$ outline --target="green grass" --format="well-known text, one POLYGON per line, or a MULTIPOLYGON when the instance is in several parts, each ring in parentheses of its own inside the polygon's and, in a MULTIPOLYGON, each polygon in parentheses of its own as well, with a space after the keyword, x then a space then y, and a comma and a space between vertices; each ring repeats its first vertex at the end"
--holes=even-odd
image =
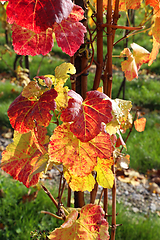
POLYGON ((4 82, 1 82, 0 80, 0 125, 3 126, 10 127, 10 125, 9 120, 7 115, 7 111, 10 105, 14 100, 21 92, 22 91, 22 87, 18 86, 15 83, 11 84, 9 80, 8 80, 4 82))
MULTIPOLYGON (((124 206, 121 204, 117 204, 117 211, 118 215, 116 220, 118 224, 122 224, 122 226, 118 226, 116 230, 116 240, 152 240, 150 239, 159 240, 160 238, 160 233, 159 229, 160 223, 160 218, 156 215, 151 215, 145 216, 142 214, 136 214, 124 209, 124 206)), ((109 218, 109 223, 111 224, 110 220, 109 218)), ((110 211, 111 213, 111 209, 109 209, 110 211)))
MULTIPOLYGON (((22 184, 17 181, 13 180, 11 177, 7 177, 3 176, 0 171, 0 190, 3 191, 3 197, 0 197, 0 204, 1 208, 0 213, 0 239, 6 240, 10 240, 14 239, 19 240, 30 240, 30 232, 36 229, 41 231, 44 230, 52 231, 55 227, 59 227, 62 223, 62 221, 48 215, 41 214, 41 210, 49 211, 55 214, 57 210, 51 200, 43 190, 40 190, 36 199, 30 202, 22 203, 22 197, 28 193, 28 189, 22 184)), ((52 186, 50 189, 51 193, 56 197, 56 188, 52 186)), ((36 190, 32 189, 32 192, 36 190)))
MULTIPOLYGON (((35 230, 40 231, 46 230, 49 231, 53 231, 57 227, 59 227, 62 223, 62 221, 48 215, 41 214, 41 210, 49 211, 56 214, 56 209, 51 201, 44 191, 40 190, 36 199, 30 202, 22 203, 22 197, 27 194, 28 190, 24 185, 14 180, 10 176, 5 176, 0 173, 0 188, 3 193, 0 199, 0 204, 1 208, 0 215, 0 239, 6 240, 10 240, 14 239, 19 240, 30 240, 30 232, 35 230)), ((152 240, 150 239, 159 240, 160 238, 160 234, 159 230, 160 222, 160 218, 156 215, 152 214, 148 216, 144 216, 143 214, 135 214, 130 211, 124 209, 124 206, 121 204, 117 204, 117 209, 118 215, 116 220, 118 224, 122 224, 122 226, 117 227, 116 234, 116 239, 119 240, 152 240)), ((50 191, 55 198, 57 195, 56 187, 52 186, 53 187, 49 187, 50 191)), ((111 218, 108 219, 110 226, 111 224, 111 218)), ((64 197, 63 202, 66 205, 66 201, 64 197)), ((109 207, 109 215, 111 212, 111 207, 109 207)), ((32 187, 32 192, 35 191, 32 187)))

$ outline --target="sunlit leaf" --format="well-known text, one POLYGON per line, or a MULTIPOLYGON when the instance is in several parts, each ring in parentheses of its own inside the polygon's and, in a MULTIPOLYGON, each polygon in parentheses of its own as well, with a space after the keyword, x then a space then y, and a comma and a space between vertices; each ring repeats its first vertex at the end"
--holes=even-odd
POLYGON ((26 27, 32 31, 36 32, 34 33, 39 33, 45 31, 49 28, 53 28, 52 27, 55 22, 60 23, 61 23, 62 20, 67 18, 71 12, 73 7, 73 4, 71 0, 52 0, 48 1, 44 0, 34 0, 30 1, 26 0, 10 0, 7 9, 8 22, 11 23, 11 24, 15 22, 17 24, 22 27, 26 27))
POLYGON ((90 174, 84 177, 80 177, 73 175, 72 175, 67 171, 65 171, 64 176, 67 181, 67 182, 72 190, 73 191, 83 191, 81 192, 87 191, 91 192, 93 189, 95 184, 95 180, 92 174, 90 174))
POLYGON ((46 129, 42 128, 43 127, 38 127, 38 140, 40 143, 40 145, 43 145, 45 150, 44 154, 37 148, 37 144, 35 144, 33 136, 33 132, 30 132, 25 134, 21 134, 15 131, 13 141, 13 143, 9 144, 6 149, 2 154, 1 167, 4 171, 10 174, 14 179, 18 180, 23 183, 26 187, 29 187, 36 184, 39 180, 40 174, 40 172, 44 171, 48 158, 47 150, 45 146, 48 142, 50 138, 45 134, 47 133, 46 129))
POLYGON ((28 132, 35 127, 35 120, 39 125, 44 126, 48 126, 50 121, 52 117, 52 115, 50 112, 50 110, 54 111, 56 107, 55 98, 57 97, 57 93, 54 89, 50 89, 52 90, 47 91, 42 95, 40 97, 37 101, 31 101, 21 95, 20 95, 13 101, 8 110, 8 116, 10 120, 10 122, 13 128, 17 131, 21 133, 25 133, 28 132))
POLYGON ((97 171, 97 175, 96 179, 99 185, 105 188, 112 188, 113 186, 114 181, 114 177, 113 173, 111 169, 111 167, 113 164, 114 163, 113 158, 107 159, 102 159, 98 158, 98 162, 96 168, 95 166, 94 170, 97 171))
POLYGON ((86 176, 91 173, 94 168, 97 164, 97 157, 104 158, 110 158, 112 150, 112 146, 109 134, 105 133, 102 133, 102 132, 89 142, 82 142, 78 139, 76 137, 70 130, 70 124, 66 123, 63 123, 63 124, 59 126, 54 130, 54 134, 51 137, 49 145, 49 153, 50 157, 49 162, 62 163, 69 170, 70 174, 77 176, 82 177, 86 176))
POLYGON ((153 47, 151 52, 149 61, 148 65, 150 66, 156 58, 159 52, 160 47, 160 43, 158 42, 157 41, 153 35, 153 47))
POLYGON ((160 17, 160 4, 159 0, 146 0, 145 3, 147 5, 149 5, 154 8, 154 14, 156 14, 156 17, 160 17))
POLYGON ((87 240, 85 239, 92 240, 98 239, 101 240, 109 240, 108 225, 108 224, 104 217, 104 213, 102 209, 99 205, 88 204, 81 209, 80 213, 80 217, 78 219, 78 212, 77 210, 73 210, 68 216, 66 220, 61 226, 61 227, 56 229, 49 235, 49 239, 52 240, 56 239, 57 240, 87 240))
POLYGON ((40 86, 36 83, 38 82, 32 81, 30 82, 29 83, 24 89, 23 88, 22 95, 23 97, 28 98, 39 97, 43 94, 42 93, 40 86))
POLYGON ((133 55, 128 48, 126 48, 122 51, 120 56, 126 55, 128 58, 128 59, 121 63, 122 69, 125 73, 125 75, 126 79, 130 81, 134 79, 134 78, 138 78, 138 71, 140 68, 142 64, 147 63, 149 62, 150 54, 146 49, 142 47, 135 43, 132 43, 131 46, 133 50, 133 55))
POLYGON ((136 119, 134 122, 135 129, 139 132, 143 132, 145 128, 146 122, 146 118, 139 118, 140 119, 136 119))
POLYGON ((82 23, 80 22, 75 21, 73 18, 69 17, 65 20, 64 20, 59 24, 54 24, 54 30, 57 43, 60 48, 61 46, 62 51, 69 55, 69 56, 73 56, 75 53, 84 42, 84 33, 86 33, 86 29, 82 23))
POLYGON ((97 91, 93 91, 87 92, 87 96, 85 100, 82 102, 82 98, 76 94, 75 93, 73 97, 73 91, 71 91, 67 94, 73 98, 69 99, 68 106, 62 113, 61 118, 64 122, 69 122, 74 121, 71 125, 71 130, 77 138, 84 142, 86 142, 94 138, 101 130, 101 124, 102 122, 107 123, 111 121, 112 119, 112 115, 111 113, 112 109, 112 105, 110 100, 106 100, 107 96, 104 94, 97 91))
POLYGON ((70 76, 71 75, 76 73, 76 69, 73 64, 69 63, 65 63, 67 62, 63 63, 55 68, 55 74, 56 80, 56 84, 58 83, 59 79, 63 80, 64 84, 70 76))
POLYGON ((133 56, 134 56, 137 67, 137 70, 139 70, 142 64, 147 63, 149 61, 150 53, 149 51, 148 51, 144 48, 135 43, 132 43, 131 46, 133 50, 133 56))
POLYGON ((121 53, 121 57, 124 54, 125 55, 129 58, 121 63, 122 69, 122 71, 124 71, 126 79, 129 81, 131 81, 135 78, 138 78, 138 71, 134 56, 132 54, 128 48, 125 48, 121 53))
POLYGON ((26 28, 24 28, 14 23, 12 27, 12 36, 14 49, 17 54, 22 55, 31 55, 33 56, 38 55, 40 54, 45 55, 49 52, 50 52, 53 46, 53 39, 52 35, 53 33, 52 29, 48 29, 45 31, 38 33, 36 33, 26 28))

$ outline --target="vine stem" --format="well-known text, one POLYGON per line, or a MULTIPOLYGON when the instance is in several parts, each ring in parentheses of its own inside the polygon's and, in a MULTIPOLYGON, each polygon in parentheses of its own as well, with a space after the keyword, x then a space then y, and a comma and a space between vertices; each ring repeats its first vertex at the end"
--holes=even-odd
MULTIPOLYGON (((45 186, 41 184, 41 186, 42 188, 52 201, 58 210, 59 210, 59 204, 58 203, 54 198, 50 192, 45 186)), ((63 209, 61 207, 60 212, 61 210, 61 216, 64 221, 66 220, 66 216, 63 209)))
POLYGON ((99 86, 102 73, 103 65, 103 28, 99 27, 102 23, 103 25, 103 0, 97 0, 97 64, 96 72, 94 80, 93 89, 94 90, 96 90, 99 86))

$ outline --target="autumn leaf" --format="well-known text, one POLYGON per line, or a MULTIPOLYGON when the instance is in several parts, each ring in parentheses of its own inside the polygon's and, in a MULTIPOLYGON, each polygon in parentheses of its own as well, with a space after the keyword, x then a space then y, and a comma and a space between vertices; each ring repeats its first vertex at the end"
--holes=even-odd
POLYGON ((12 36, 14 49, 17 54, 22 55, 29 55, 33 56, 38 55, 40 54, 45 55, 49 52, 50 52, 54 44, 52 35, 53 33, 52 29, 48 29, 45 31, 38 33, 36 33, 26 28, 20 26, 14 23, 12 27, 12 36))
MULTIPOLYGON (((130 9, 135 9, 135 10, 140 8, 142 0, 120 0, 119 3, 119 11, 126 11, 130 9)), ((108 0, 104 0, 103 4, 105 7, 106 8, 107 8, 108 2, 108 0)), ((116 0, 113 0, 112 4, 112 8, 115 9, 115 4, 116 0)))
POLYGON ((99 185, 105 188, 109 188, 109 189, 113 187, 114 180, 114 176, 112 170, 111 171, 111 166, 112 166, 114 162, 112 157, 109 159, 102 159, 98 158, 98 162, 96 168, 95 166, 94 170, 97 171, 97 175, 96 179, 99 185))
POLYGON ((102 240, 109 240, 108 225, 108 224, 104 217, 104 213, 102 209, 99 205, 89 204, 88 204, 81 209, 80 213, 80 217, 78 219, 78 211, 74 209, 68 216, 66 220, 61 226, 61 227, 56 229, 49 235, 49 239, 52 240, 56 239, 57 240, 87 240, 85 239, 93 240, 97 239, 102 240))
POLYGON ((146 118, 139 118, 140 119, 136 119, 134 122, 135 129, 139 132, 143 132, 145 128, 146 122, 146 118))
POLYGON ((91 192, 93 189, 95 184, 95 180, 92 174, 90 174, 84 177, 79 177, 71 174, 67 171, 65 171, 64 174, 64 176, 67 182, 72 190, 73 191, 83 191, 81 192, 87 191, 91 192))
POLYGON ((111 100, 112 104, 112 112, 113 118, 106 126, 106 131, 111 135, 119 132, 117 131, 120 129, 124 131, 131 127, 132 123, 132 115, 129 113, 132 107, 132 105, 131 101, 124 100, 120 99, 113 99, 115 100, 111 100))
POLYGON ((60 79, 64 81, 62 82, 65 83, 70 76, 71 75, 76 73, 76 69, 73 64, 69 63, 65 63, 67 62, 63 63, 55 68, 56 86, 57 84, 60 79))
POLYGON ((54 111, 56 107, 55 98, 57 97, 57 93, 54 89, 50 89, 52 90, 47 91, 42 95, 40 97, 37 101, 31 101, 21 95, 20 95, 13 101, 8 110, 8 116, 10 120, 10 122, 13 128, 20 133, 24 133, 28 132, 34 128, 35 126, 35 120, 39 125, 44 126, 48 126, 52 117, 52 115, 50 112, 50 110, 54 111))
POLYGON ((59 24, 63 20, 67 18, 71 12, 73 7, 73 4, 71 0, 58 0, 60 1, 54 0, 47 1, 45 0, 34 0, 30 1, 26 0, 10 0, 8 5, 7 8, 7 12, 8 22, 11 24, 15 23, 20 26, 28 29, 36 33, 38 33, 45 32, 48 28, 52 28, 52 27, 55 22, 59 24))
POLYGON ((134 78, 138 78, 138 72, 142 64, 147 63, 149 62, 150 54, 146 49, 142 47, 135 43, 132 43, 131 46, 133 50, 133 55, 130 51, 129 48, 125 48, 121 53, 120 56, 127 55, 125 56, 129 58, 121 63, 122 68, 123 69, 121 70, 125 72, 125 76, 128 81, 130 81, 134 79, 134 78))
POLYGON ((93 91, 87 92, 87 96, 85 100, 82 102, 82 98, 77 94, 73 93, 73 91, 71 91, 67 94, 73 98, 69 99, 68 106, 62 113, 61 117, 62 121, 67 122, 73 122, 71 125, 71 130, 75 136, 79 139, 84 142, 86 142, 92 139, 97 135, 98 135, 101 130, 101 126, 102 122, 106 123, 106 124, 112 120, 112 115, 111 113, 112 109, 112 105, 110 100, 106 100, 107 96, 103 93, 101 93, 97 91, 93 91))
POLYGON ((160 47, 160 43, 156 40, 154 36, 153 37, 153 46, 150 56, 148 65, 150 66, 156 58, 159 52, 160 47))
POLYGON ((134 78, 138 78, 138 72, 137 67, 134 56, 132 54, 128 48, 126 48, 122 51, 120 56, 123 56, 123 54, 127 56, 129 58, 121 63, 122 70, 125 74, 125 76, 128 81, 132 81, 134 78))
POLYGON ((63 123, 63 124, 55 128, 53 135, 51 137, 49 145, 49 153, 50 157, 49 162, 62 163, 68 170, 70 174, 80 177, 84 177, 91 173, 94 168, 97 164, 97 157, 104 158, 110 158, 112 150, 112 146, 109 134, 105 133, 101 133, 89 142, 82 142, 78 139, 76 137, 70 130, 70 124, 66 123, 63 123))
POLYGON ((54 24, 54 31, 57 43, 60 48, 61 46, 62 51, 69 55, 69 56, 73 56, 75 53, 84 42, 84 33, 86 33, 86 29, 84 25, 80 22, 75 21, 72 17, 68 17, 65 21, 64 19, 60 24, 54 24))
POLYGON ((149 5, 154 8, 154 14, 157 16, 155 17, 160 17, 160 7, 159 0, 146 0, 145 3, 147 5, 149 5))
POLYGON ((40 144, 41 145, 38 146, 43 145, 46 151, 42 154, 42 152, 37 148, 37 144, 34 142, 33 133, 32 131, 28 133, 24 134, 21 134, 15 131, 14 134, 13 142, 7 146, 6 150, 2 152, 1 169, 8 173, 15 179, 23 183, 28 188, 33 185, 36 185, 39 180, 42 171, 44 171, 48 158, 47 150, 45 146, 48 142, 50 138, 46 135, 47 131, 46 129, 42 127, 38 127, 37 132, 38 130, 38 133, 37 138, 40 144))

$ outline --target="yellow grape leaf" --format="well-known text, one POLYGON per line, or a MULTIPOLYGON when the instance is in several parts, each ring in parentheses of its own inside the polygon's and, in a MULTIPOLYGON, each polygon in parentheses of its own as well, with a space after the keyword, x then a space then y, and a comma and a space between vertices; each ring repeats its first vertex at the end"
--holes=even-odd
POLYGON ((148 51, 144 48, 135 43, 132 43, 131 46, 133 50, 133 56, 134 56, 137 67, 137 70, 139 70, 142 64, 147 63, 149 61, 150 53, 149 51, 148 51))
POLYGON ((112 146, 110 138, 110 135, 104 132, 100 132, 95 138, 88 142, 81 142, 70 130, 70 123, 63 123, 63 124, 55 128, 54 133, 50 139, 49 147, 48 151, 50 156, 49 162, 62 163, 68 170, 71 174, 80 177, 86 176, 92 172, 94 168, 97 164, 97 157, 104 158, 110 158, 112 151, 112 146))
POLYGON ((69 90, 67 86, 63 87, 64 83, 62 79, 61 78, 57 84, 54 89, 57 91, 58 95, 56 99, 55 100, 56 104, 56 108, 58 111, 62 111, 64 109, 68 106, 68 92, 69 90))
POLYGON ((156 58, 158 53, 159 53, 160 45, 160 43, 156 40, 154 36, 153 37, 153 46, 150 56, 148 65, 150 66, 156 58))
POLYGON ((111 134, 109 135, 115 134, 116 134, 116 133, 120 127, 120 125, 118 121, 116 121, 118 120, 114 118, 113 120, 106 125, 106 129, 107 133, 111 134))
POLYGON ((146 122, 146 118, 141 118, 134 121, 134 123, 135 129, 139 132, 143 132, 145 128, 146 122))
POLYGON ((95 184, 95 180, 92 174, 90 174, 84 177, 80 177, 73 175, 72 175, 67 171, 65 171, 64 174, 64 176, 71 189, 74 191, 83 191, 81 192, 87 191, 91 192, 93 189, 95 184))
POLYGON ((96 240, 94 239, 101 240, 109 240, 108 225, 108 223, 104 217, 104 212, 102 208, 98 205, 92 204, 88 204, 83 207, 80 212, 80 216, 78 219, 78 211, 74 209, 67 217, 66 221, 62 224, 60 228, 55 229, 49 236, 49 240, 96 240))
POLYGON ((138 72, 137 67, 134 56, 132 54, 128 48, 126 48, 121 52, 120 56, 121 58, 124 54, 125 55, 129 58, 121 63, 122 70, 125 74, 125 76, 128 81, 132 81, 134 78, 138 78, 138 72))
POLYGON ((64 83, 65 83, 71 74, 75 74, 76 72, 76 70, 73 64, 69 63, 62 63, 61 65, 56 67, 55 72, 55 77, 58 79, 62 79, 64 83))
POLYGON ((131 46, 133 50, 133 55, 128 48, 126 48, 121 52, 120 56, 126 55, 129 58, 121 63, 122 68, 123 69, 121 70, 125 72, 125 76, 128 81, 132 81, 134 78, 138 78, 138 71, 140 68, 142 64, 147 63, 149 62, 150 54, 146 49, 142 47, 135 43, 132 43, 131 46))
POLYGON ((114 163, 113 158, 107 159, 102 159, 98 158, 98 162, 96 168, 95 166, 94 170, 97 171, 97 175, 96 179, 99 185, 105 188, 109 188, 109 189, 113 187, 114 180, 114 176, 112 171, 111 168, 111 167, 113 164, 114 163))
POLYGON ((22 96, 26 98, 33 98, 40 97, 43 93, 43 92, 40 87, 37 83, 38 82, 32 81, 30 82, 29 83, 29 84, 24 88, 22 92, 22 96))

